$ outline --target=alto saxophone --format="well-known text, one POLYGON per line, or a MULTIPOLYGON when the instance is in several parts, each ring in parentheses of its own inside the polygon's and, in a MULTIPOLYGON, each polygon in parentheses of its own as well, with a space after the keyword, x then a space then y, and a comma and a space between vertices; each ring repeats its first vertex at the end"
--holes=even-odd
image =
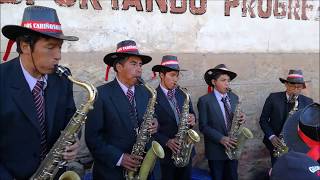
MULTIPOLYGON (((149 141, 151 137, 151 134, 148 129, 151 124, 152 123, 154 114, 157 94, 156 90, 151 87, 144 82, 145 81, 138 77, 138 81, 147 88, 151 95, 149 99, 146 112, 145 112, 143 117, 143 121, 140 126, 139 129, 135 143, 132 150, 131 155, 143 156, 145 152, 145 147, 146 145, 149 141)), ((152 141, 152 145, 151 147, 146 154, 140 168, 139 167, 139 171, 136 172, 128 170, 125 171, 125 176, 126 180, 146 180, 150 171, 153 169, 155 162, 157 157, 162 158, 164 158, 164 151, 162 147, 158 142, 154 141, 152 141)))
POLYGON ((189 114, 189 108, 190 96, 186 89, 185 88, 181 88, 179 87, 185 95, 185 99, 183 105, 183 107, 178 127, 178 131, 176 135, 175 136, 179 145, 180 145, 180 150, 178 153, 174 153, 172 154, 172 158, 176 167, 183 167, 187 165, 188 165, 193 147, 195 143, 200 141, 200 137, 197 132, 189 128, 188 122, 189 114))
MULTIPOLYGON (((241 102, 240 99, 238 103, 236 106, 235 111, 232 122, 231 128, 228 134, 229 137, 237 140, 237 143, 235 147, 231 149, 226 149, 225 151, 227 155, 230 160, 237 159, 239 159, 243 148, 245 143, 247 139, 249 139, 253 138, 253 134, 250 129, 249 129, 245 127, 241 126, 240 122, 241 110, 241 102)), ((231 92, 231 89, 229 89, 229 92, 231 92)))
MULTIPOLYGON (((279 147, 275 147, 273 150, 273 157, 279 157, 288 152, 289 151, 289 147, 286 144, 284 140, 282 132, 281 132, 279 136, 280 142, 281 142, 281 146, 279 147)), ((298 112, 298 95, 294 94, 295 95, 290 96, 289 101, 289 103, 294 103, 294 105, 288 114, 287 120, 290 116, 292 116, 297 110, 298 112)))
MULTIPOLYGON (((63 131, 62 131, 60 136, 42 162, 36 172, 32 175, 31 180, 42 180, 53 179, 60 168, 62 168, 67 162, 63 158, 62 154, 64 151, 65 147, 74 143, 77 135, 81 129, 86 120, 88 112, 93 109, 93 104, 97 96, 97 89, 93 85, 79 81, 73 78, 68 68, 64 67, 60 65, 55 66, 56 72, 60 76, 64 75, 71 81, 76 84, 86 89, 88 93, 88 99, 85 104, 81 104, 81 108, 77 110, 63 131)), ((67 171, 60 176, 58 180, 79 180, 81 179, 78 174, 72 171, 67 171)))

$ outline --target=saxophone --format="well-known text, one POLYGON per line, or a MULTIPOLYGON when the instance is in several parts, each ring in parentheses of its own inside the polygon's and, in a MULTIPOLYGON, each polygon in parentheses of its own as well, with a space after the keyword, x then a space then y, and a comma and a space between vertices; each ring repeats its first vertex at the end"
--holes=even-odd
MULTIPOLYGON (((93 85, 82 82, 77 80, 72 77, 70 72, 68 68, 56 64, 55 70, 56 68, 56 73, 60 76, 65 75, 69 80, 78 85, 86 89, 88 93, 88 99, 85 104, 81 104, 81 108, 77 110, 63 131, 62 131, 60 136, 42 162, 36 172, 32 175, 31 180, 42 180, 53 179, 60 168, 62 168, 67 162, 63 158, 61 154, 64 152, 65 147, 74 143, 77 135, 81 129, 86 120, 88 112, 93 109, 93 104, 97 95, 97 89, 93 85)), ((58 180, 81 180, 78 174, 72 171, 67 171, 60 176, 58 180)))
MULTIPOLYGON (((241 102, 240 100, 236 106, 235 111, 232 122, 231 128, 228 134, 229 137, 233 139, 237 139, 237 143, 234 149, 226 149, 225 151, 227 155, 230 160, 237 159, 239 159, 243 148, 245 143, 247 139, 251 139, 253 138, 253 134, 250 129, 249 129, 245 127, 241 126, 240 122, 241 110, 241 102)), ((229 92, 231 92, 231 89, 229 89, 229 92)))
POLYGON ((188 121, 189 115, 189 108, 190 96, 188 92, 187 93, 187 89, 179 87, 185 95, 185 99, 183 105, 182 111, 178 127, 178 131, 176 135, 175 134, 178 144, 180 144, 180 150, 178 153, 174 153, 172 154, 172 158, 176 167, 183 167, 187 165, 188 165, 194 143, 198 142, 200 141, 200 137, 197 132, 191 129, 189 129, 188 121))
MULTIPOLYGON (((137 135, 136 141, 134 145, 132 150, 131 155, 134 155, 143 156, 146 144, 148 143, 151 137, 151 133, 147 130, 152 122, 155 109, 154 107, 156 103, 156 100, 157 94, 156 90, 151 87, 144 82, 145 81, 138 77, 138 81, 147 88, 151 95, 149 99, 146 112, 144 113, 143 120, 139 128, 139 131, 137 135)), ((126 180, 146 180, 150 171, 153 169, 155 162, 157 157, 162 158, 164 158, 164 151, 162 147, 158 142, 154 141, 152 141, 152 145, 151 147, 146 154, 140 168, 138 172, 136 172, 128 170, 125 171, 125 176, 126 180)))
MULTIPOLYGON (((279 136, 280 142, 281 142, 281 146, 279 147, 275 147, 273 150, 273 157, 279 157, 281 156, 289 151, 289 147, 286 144, 284 140, 282 132, 281 132, 279 136)), ((290 96, 289 101, 289 103, 294 103, 294 105, 293 107, 290 111, 288 115, 287 119, 291 116, 297 111, 298 111, 298 95, 294 94, 295 95, 290 96)))

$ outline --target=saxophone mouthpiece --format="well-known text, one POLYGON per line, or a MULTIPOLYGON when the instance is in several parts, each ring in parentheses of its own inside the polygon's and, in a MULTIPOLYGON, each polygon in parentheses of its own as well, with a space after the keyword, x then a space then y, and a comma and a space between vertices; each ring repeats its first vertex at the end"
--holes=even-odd
POLYGON ((55 72, 60 76, 64 75, 67 76, 71 76, 71 71, 69 70, 70 69, 61 65, 55 64, 57 65, 54 65, 55 72))
POLYGON ((145 84, 145 81, 140 77, 136 77, 139 83, 141 84, 145 84))

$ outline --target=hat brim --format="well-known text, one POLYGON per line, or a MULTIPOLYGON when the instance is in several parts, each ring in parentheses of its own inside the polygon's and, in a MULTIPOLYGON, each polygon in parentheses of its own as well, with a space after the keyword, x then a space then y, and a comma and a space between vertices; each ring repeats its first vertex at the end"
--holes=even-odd
POLYGON ((297 82, 289 81, 285 79, 281 78, 279 78, 280 82, 284 84, 287 83, 301 84, 303 84, 303 88, 306 88, 306 84, 305 86, 306 81, 302 82, 297 82))
POLYGON ((213 69, 215 68, 207 70, 205 74, 204 73, 204 78, 206 82, 209 86, 213 86, 212 82, 211 81, 214 77, 216 73, 221 72, 229 75, 230 79, 230 81, 234 79, 236 76, 237 78, 237 74, 235 72, 219 69, 213 69), (209 73, 210 72, 212 73, 209 73))
POLYGON ((155 72, 161 72, 163 68, 175 71, 188 71, 185 69, 179 69, 166 66, 162 65, 156 65, 152 67, 152 71, 155 72))
POLYGON ((283 127, 283 132, 284 140, 289 149, 297 152, 306 153, 309 151, 309 147, 301 140, 297 132, 298 130, 298 125, 300 117, 303 111, 303 108, 295 113, 290 117, 287 119, 283 127))
POLYGON ((43 35, 54 38, 63 40, 72 41, 78 41, 79 39, 78 37, 72 36, 66 36, 62 34, 52 33, 46 33, 33 30, 25 27, 14 25, 7 25, 2 28, 2 32, 4 36, 11 40, 16 40, 16 38, 22 35, 35 33, 38 34, 43 35))
POLYGON ((110 53, 105 56, 103 60, 105 64, 110 65, 108 66, 113 66, 115 62, 122 59, 126 57, 132 56, 136 56, 141 58, 142 62, 143 65, 148 63, 153 59, 149 56, 140 54, 131 53, 127 52, 129 53, 112 52, 114 53, 110 53))

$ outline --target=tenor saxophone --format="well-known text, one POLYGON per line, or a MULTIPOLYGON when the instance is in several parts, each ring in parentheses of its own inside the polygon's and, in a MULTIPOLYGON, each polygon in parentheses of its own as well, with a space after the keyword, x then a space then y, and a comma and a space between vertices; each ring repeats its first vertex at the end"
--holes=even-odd
MULTIPOLYGON (((151 124, 152 123, 154 114, 157 94, 156 90, 151 87, 144 82, 145 81, 138 77, 138 81, 147 88, 151 95, 149 99, 146 112, 144 113, 143 120, 139 128, 139 131, 137 135, 136 141, 134 145, 132 150, 131 155, 143 156, 145 152, 145 148, 146 144, 150 141, 151 135, 151 134, 148 129, 151 124)), ((126 180, 146 180, 150 171, 152 170, 155 164, 157 157, 162 158, 164 158, 164 151, 162 147, 158 142, 154 141, 152 141, 152 145, 151 147, 146 154, 142 163, 138 171, 137 172, 128 170, 125 171, 125 176, 126 180)))
MULTIPOLYGON (((88 94, 88 98, 86 104, 81 104, 81 108, 77 110, 63 131, 62 131, 60 136, 42 162, 36 172, 32 175, 31 180, 42 180, 53 179, 60 168, 62 168, 67 162, 63 158, 62 154, 64 151, 65 147, 74 143, 77 135, 81 129, 86 120, 87 114, 89 111, 93 109, 93 104, 97 96, 97 89, 93 85, 86 83, 80 81, 73 78, 68 68, 60 65, 55 66, 56 72, 59 76, 64 75, 71 81, 87 90, 88 94)), ((78 174, 72 171, 67 171, 60 176, 58 180, 79 180, 81 179, 78 174)))
POLYGON ((185 97, 178 127, 178 131, 176 135, 175 136, 179 145, 180 145, 180 150, 178 153, 174 153, 172 154, 172 158, 176 167, 183 167, 187 165, 188 165, 193 147, 195 143, 200 141, 200 137, 197 132, 189 128, 188 122, 189 114, 189 108, 190 96, 187 90, 187 89, 179 87, 182 91, 184 93, 185 97))
MULTIPOLYGON (((240 99, 238 103, 236 106, 235 111, 232 122, 231 128, 228 134, 229 137, 233 139, 237 139, 237 143, 235 147, 231 149, 226 149, 225 152, 230 160, 237 159, 239 159, 243 148, 245 143, 247 139, 251 139, 253 138, 253 134, 250 129, 249 129, 245 127, 241 126, 240 122, 241 112, 241 102, 240 99)), ((228 90, 231 91, 231 89, 228 90)))
MULTIPOLYGON (((286 144, 283 137, 283 133, 281 132, 279 136, 280 142, 281 142, 281 146, 277 147, 276 146, 273 150, 273 157, 279 157, 288 152, 289 151, 289 147, 286 144)), ((298 112, 298 95, 295 94, 293 95, 289 98, 289 103, 294 103, 294 105, 288 114, 287 120, 288 118, 289 120, 289 117, 293 115, 297 110, 298 112)))

